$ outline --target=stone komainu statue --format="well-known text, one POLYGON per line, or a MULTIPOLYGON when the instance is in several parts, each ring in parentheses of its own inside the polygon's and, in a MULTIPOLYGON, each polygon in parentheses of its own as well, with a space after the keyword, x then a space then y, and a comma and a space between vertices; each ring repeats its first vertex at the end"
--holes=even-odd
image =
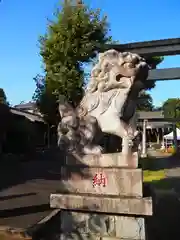
POLYGON ((84 154, 101 154, 103 150, 97 143, 100 137, 102 132, 115 135, 122 138, 122 154, 128 154, 133 142, 133 140, 137 134, 136 128, 135 115, 137 101, 140 91, 146 88, 146 80, 148 76, 149 67, 143 58, 136 54, 127 52, 120 53, 114 50, 109 50, 99 54, 98 62, 91 71, 91 77, 83 98, 79 106, 75 109, 67 103, 64 96, 60 96, 59 101, 59 111, 62 119, 58 127, 58 144, 60 145, 64 143, 68 150, 80 152, 84 154))

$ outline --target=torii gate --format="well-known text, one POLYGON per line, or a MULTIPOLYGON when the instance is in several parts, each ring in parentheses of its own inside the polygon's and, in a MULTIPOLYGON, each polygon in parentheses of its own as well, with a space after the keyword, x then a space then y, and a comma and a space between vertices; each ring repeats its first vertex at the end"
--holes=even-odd
MULTIPOLYGON (((180 38, 175 38, 171 39, 157 40, 151 41, 139 42, 135 43, 119 44, 107 44, 103 50, 114 49, 122 52, 127 51, 136 53, 144 57, 145 58, 147 58, 155 56, 167 56, 176 55, 180 54, 180 38)), ((177 80, 180 80, 180 67, 174 67, 176 68, 154 69, 149 71, 148 81, 152 81, 177 80)), ((147 153, 146 152, 146 129, 147 121, 148 120, 144 119, 143 126, 143 131, 142 152, 142 157, 146 157, 147 153)), ((179 121, 180 121, 180 119, 173 119, 165 118, 162 120, 173 122, 174 141, 175 147, 175 151, 177 151, 177 144, 176 127, 175 123, 179 121)), ((156 122, 156 119, 152 119, 155 120, 156 122)))

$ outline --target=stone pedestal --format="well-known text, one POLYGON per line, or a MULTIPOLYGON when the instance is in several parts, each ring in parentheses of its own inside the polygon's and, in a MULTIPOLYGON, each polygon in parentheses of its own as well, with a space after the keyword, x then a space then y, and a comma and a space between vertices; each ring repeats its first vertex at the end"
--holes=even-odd
POLYGON ((66 157, 66 163, 61 170, 61 183, 63 183, 63 190, 60 192, 55 194, 51 194, 50 199, 50 204, 52 208, 61 208, 61 239, 99 239, 108 240, 112 239, 141 240, 145 240, 145 226, 144 217, 147 216, 152 215, 152 202, 151 198, 143 198, 142 174, 142 170, 137 168, 138 164, 138 158, 137 153, 133 153, 129 158, 124 158, 121 153, 116 153, 112 154, 104 154, 100 157, 90 156, 79 157, 78 155, 71 155, 66 157))

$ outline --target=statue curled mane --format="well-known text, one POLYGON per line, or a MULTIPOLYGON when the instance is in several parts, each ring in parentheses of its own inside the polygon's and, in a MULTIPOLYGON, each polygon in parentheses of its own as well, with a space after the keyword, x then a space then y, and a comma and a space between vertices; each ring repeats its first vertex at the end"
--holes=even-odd
POLYGON ((132 84, 137 73, 140 68, 147 65, 144 59, 138 55, 133 53, 126 52, 120 53, 113 49, 99 54, 98 61, 92 69, 90 77, 89 82, 86 89, 85 94, 78 108, 78 111, 81 117, 87 114, 97 108, 100 103, 105 101, 104 108, 102 112, 106 111, 111 104, 114 97, 116 97, 118 93, 121 89, 130 87, 132 84), (91 104, 87 107, 87 99, 91 97, 91 104), (105 93, 109 91, 109 94, 105 93))

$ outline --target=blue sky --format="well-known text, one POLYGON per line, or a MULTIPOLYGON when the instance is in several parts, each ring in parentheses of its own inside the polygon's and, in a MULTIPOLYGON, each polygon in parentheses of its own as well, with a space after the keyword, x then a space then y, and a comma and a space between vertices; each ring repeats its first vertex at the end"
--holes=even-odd
MULTIPOLYGON (((30 101, 35 88, 33 77, 37 74, 43 72, 41 59, 39 55, 38 36, 44 33, 46 29, 47 18, 52 18, 54 9, 58 4, 58 0, 1 0, 0 5, 0 87, 4 88, 7 96, 11 104, 17 104, 23 101, 30 101)), ((114 40, 118 40, 122 43, 170 38, 180 37, 180 17, 179 13, 180 5, 180 1, 176 0, 143 1, 131 0, 126 1, 116 0, 86 0, 93 7, 100 8, 104 14, 107 14, 111 29, 111 34, 114 40)), ((168 98, 173 97, 180 97, 180 81, 157 82, 156 88, 151 91, 155 105, 159 105, 168 98)), ((160 68, 171 67, 176 67, 180 65, 180 56, 166 57, 163 63, 159 66, 160 68)))

